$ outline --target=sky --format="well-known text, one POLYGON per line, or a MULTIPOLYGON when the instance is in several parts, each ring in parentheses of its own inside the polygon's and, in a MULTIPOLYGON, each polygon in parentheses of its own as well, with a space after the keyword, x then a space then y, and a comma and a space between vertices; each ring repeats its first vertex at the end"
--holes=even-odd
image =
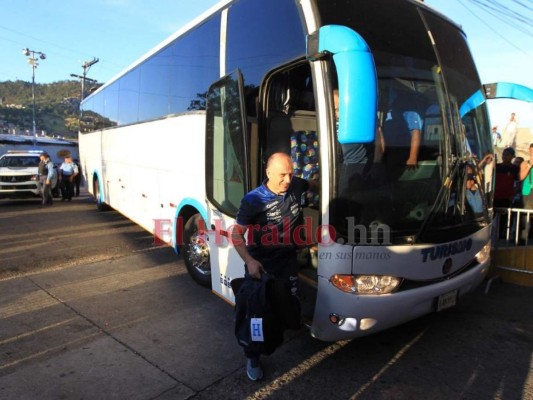
MULTIPOLYGON (((100 60, 88 70, 87 77, 103 83, 115 76, 186 23, 217 3, 216 0, 0 0, 0 81, 13 80, 32 81, 32 69, 23 53, 25 48, 46 54, 46 59, 40 60, 35 72, 36 83, 49 83, 61 80, 75 79, 70 74, 83 75, 82 64, 96 58, 100 60)), ((506 23, 500 14, 489 14, 477 4, 497 1, 511 7, 529 21, 533 20, 533 0, 425 0, 426 4, 436 9, 463 27, 479 71, 482 83, 503 82, 512 82, 533 88, 533 29, 514 22, 506 23)), ((516 112, 521 126, 533 127, 533 104, 497 100, 489 102, 492 124, 502 126, 511 112, 516 112)))

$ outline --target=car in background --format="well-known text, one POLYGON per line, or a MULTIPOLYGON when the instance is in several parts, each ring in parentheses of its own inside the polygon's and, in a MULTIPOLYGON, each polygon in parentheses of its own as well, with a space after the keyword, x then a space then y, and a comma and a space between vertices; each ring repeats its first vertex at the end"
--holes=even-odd
MULTIPOLYGON (((40 154, 44 152, 40 150, 11 150, 0 157, 0 199, 5 198, 24 198, 41 196, 38 172, 38 167, 40 160, 40 154)), ((57 196, 59 192, 57 172, 52 182, 52 195, 57 196)))

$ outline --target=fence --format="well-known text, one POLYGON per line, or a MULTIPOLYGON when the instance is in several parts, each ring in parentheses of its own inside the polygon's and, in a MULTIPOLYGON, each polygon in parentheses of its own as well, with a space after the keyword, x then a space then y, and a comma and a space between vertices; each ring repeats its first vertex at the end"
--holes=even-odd
POLYGON ((490 280, 485 291, 488 291, 492 279, 504 278, 515 283, 531 286, 533 282, 533 237, 531 237, 533 209, 507 208, 496 208, 492 236, 492 240, 494 251, 495 266, 498 274, 490 280))

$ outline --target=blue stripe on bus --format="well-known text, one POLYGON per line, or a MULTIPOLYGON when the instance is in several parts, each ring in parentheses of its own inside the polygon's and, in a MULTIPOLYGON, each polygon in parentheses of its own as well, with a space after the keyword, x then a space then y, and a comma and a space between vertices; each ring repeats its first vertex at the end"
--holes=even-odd
MULTIPOLYGON (((207 216, 207 211, 204 205, 199 201, 193 198, 184 198, 179 204, 176 208, 175 216, 173 221, 173 225, 174 239, 176 238, 177 227, 177 223, 180 212, 184 206, 190 206, 196 209, 200 214, 206 223, 207 224, 208 217, 207 216)), ((179 250, 178 245, 176 240, 174 240, 174 250, 176 254, 179 254, 179 250)))
POLYGON ((97 177, 99 192, 99 196, 97 200, 98 204, 100 204, 104 203, 104 197, 103 186, 101 177, 100 173, 96 170, 93 170, 93 176, 96 175, 97 177))

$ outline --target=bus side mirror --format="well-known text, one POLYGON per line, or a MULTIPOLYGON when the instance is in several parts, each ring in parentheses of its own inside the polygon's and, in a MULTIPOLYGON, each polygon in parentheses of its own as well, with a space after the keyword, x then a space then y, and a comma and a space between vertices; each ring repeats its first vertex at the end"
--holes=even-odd
POLYGON ((309 35, 308 40, 307 55, 309 59, 315 59, 326 53, 331 53, 337 70, 339 90, 339 114, 338 141, 343 144, 350 143, 366 143, 373 142, 375 138, 377 111, 377 76, 373 57, 367 44, 359 34, 348 27, 337 25, 327 25, 320 28, 317 35, 309 35))

